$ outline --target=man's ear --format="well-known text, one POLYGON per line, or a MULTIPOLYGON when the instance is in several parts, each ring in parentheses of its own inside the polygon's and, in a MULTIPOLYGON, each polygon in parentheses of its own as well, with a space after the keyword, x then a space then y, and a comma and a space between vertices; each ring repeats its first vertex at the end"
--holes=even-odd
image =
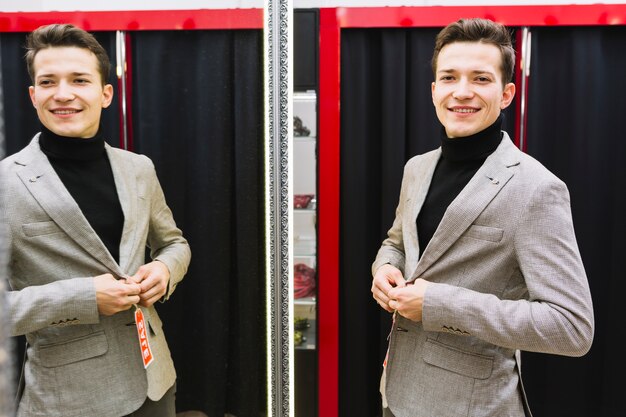
POLYGON ((35 90, 34 86, 29 86, 29 95, 31 99, 32 103, 35 108, 37 108, 35 97, 35 90))
POLYGON ((113 88, 111 84, 107 84, 103 87, 102 102, 102 108, 107 108, 111 104, 113 97, 114 93, 113 92, 113 88))
POLYGON ((515 95, 516 89, 515 84, 513 83, 507 83, 504 88, 502 96, 502 99, 500 107, 502 109, 504 109, 510 105, 515 95))
POLYGON ((435 82, 432 82, 431 85, 431 97, 434 104, 434 96, 435 86, 436 86, 435 82))

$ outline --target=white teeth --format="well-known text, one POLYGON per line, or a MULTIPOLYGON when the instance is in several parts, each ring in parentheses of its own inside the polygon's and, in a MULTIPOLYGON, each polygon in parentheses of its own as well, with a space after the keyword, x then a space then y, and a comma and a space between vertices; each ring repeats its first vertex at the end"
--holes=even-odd
POLYGON ((474 113, 478 111, 474 109, 473 109, 451 109, 455 112, 464 113, 474 113))
POLYGON ((64 115, 77 113, 79 111, 73 110, 57 110, 52 112, 55 114, 64 115))

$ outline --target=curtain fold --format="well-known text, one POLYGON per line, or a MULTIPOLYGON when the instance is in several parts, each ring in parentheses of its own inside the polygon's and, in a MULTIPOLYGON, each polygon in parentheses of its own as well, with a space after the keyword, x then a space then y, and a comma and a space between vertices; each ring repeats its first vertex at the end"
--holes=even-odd
POLYGON ((262 32, 257 30, 217 31, 142 32, 132 33, 134 151, 147 155, 154 161, 159 178, 177 223, 190 243, 192 256, 189 272, 170 301, 158 307, 178 373, 177 411, 200 410, 212 417, 223 417, 226 412, 238 417, 259 416, 266 408, 264 218, 263 87, 262 32))
POLYGON ((398 200, 404 164, 412 155, 438 147, 439 127, 430 96, 430 84, 432 80, 430 61, 436 30, 373 29, 343 29, 341 37, 341 72, 340 247, 339 322, 340 328, 339 371, 339 416, 380 416, 381 407, 378 389, 383 360, 387 349, 386 339, 391 325, 390 315, 381 309, 371 297, 371 264, 386 233, 393 221, 398 200))
POLYGON ((527 152, 545 165, 568 185, 576 234, 592 293, 596 325, 594 341, 591 351, 581 359, 528 353, 523 355, 523 374, 534 416, 609 417, 626 415, 626 407, 622 402, 623 389, 622 376, 626 371, 626 365, 622 359, 622 346, 617 341, 623 309, 623 296, 626 291, 623 263, 626 231, 626 144, 624 140, 623 116, 626 111, 626 78, 626 57, 621 52, 626 44, 626 28, 622 26, 599 27, 532 28, 532 54, 528 101, 527 152))

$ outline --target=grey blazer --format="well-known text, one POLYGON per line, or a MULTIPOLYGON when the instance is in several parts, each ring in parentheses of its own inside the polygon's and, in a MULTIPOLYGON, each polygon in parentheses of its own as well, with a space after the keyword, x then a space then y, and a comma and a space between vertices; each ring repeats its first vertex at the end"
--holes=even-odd
POLYGON ((590 348, 594 331, 594 319, 590 291, 574 234, 568 190, 564 184, 537 161, 517 149, 505 132, 502 142, 447 209, 427 248, 419 248, 416 219, 427 193, 434 170, 441 153, 440 149, 412 158, 406 165, 395 220, 373 263, 372 273, 388 262, 401 270, 408 281, 422 278, 430 282, 424 295, 423 322, 413 322, 396 314, 390 340, 388 359, 381 383, 383 399, 396 417, 523 417, 525 402, 520 376, 519 350, 574 356, 584 355, 590 348))
POLYGON ((186 273, 190 258, 189 246, 175 223, 166 202, 151 161, 146 157, 105 145, 125 219, 118 265, 94 231, 40 149, 37 135, 26 148, 0 162, 0 178, 3 196, 3 215, 10 229, 10 283, 12 290, 8 292, 8 314, 13 335, 25 334, 29 344, 25 373, 25 388, 17 416, 101 417, 126 415, 140 407, 146 398, 159 399, 175 381, 176 375, 159 317, 154 307, 142 308, 149 325, 149 341, 155 360, 146 371, 143 367, 132 310, 106 317, 98 314, 93 277, 105 273, 120 277, 134 274, 144 262, 146 246, 150 248, 151 257, 166 263, 171 274, 166 300, 186 273))

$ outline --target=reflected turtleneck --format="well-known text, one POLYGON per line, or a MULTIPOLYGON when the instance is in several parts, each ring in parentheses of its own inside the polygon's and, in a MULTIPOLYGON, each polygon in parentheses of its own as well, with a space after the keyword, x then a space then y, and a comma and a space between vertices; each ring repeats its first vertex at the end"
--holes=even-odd
POLYGON ((488 157, 498 146, 502 139, 501 129, 504 115, 500 114, 494 123, 482 131, 466 137, 454 138, 448 138, 442 125, 441 132, 441 156, 438 162, 424 203, 417 218, 418 239, 422 254, 433 236, 447 208, 467 184, 488 157))
POLYGON ((76 138, 57 135, 42 125, 39 140, 39 144, 42 151, 47 157, 55 171, 70 194, 74 199, 91 226, 107 248, 115 260, 119 262, 119 249, 123 227, 124 217, 117 192, 111 167, 105 148, 105 141, 99 131, 93 138, 76 138))
POLYGON ((83 161, 96 160, 106 156, 104 140, 99 131, 93 138, 76 138, 57 135, 41 124, 41 134, 39 139, 39 143, 42 150, 48 157, 57 160, 68 160, 83 161))

